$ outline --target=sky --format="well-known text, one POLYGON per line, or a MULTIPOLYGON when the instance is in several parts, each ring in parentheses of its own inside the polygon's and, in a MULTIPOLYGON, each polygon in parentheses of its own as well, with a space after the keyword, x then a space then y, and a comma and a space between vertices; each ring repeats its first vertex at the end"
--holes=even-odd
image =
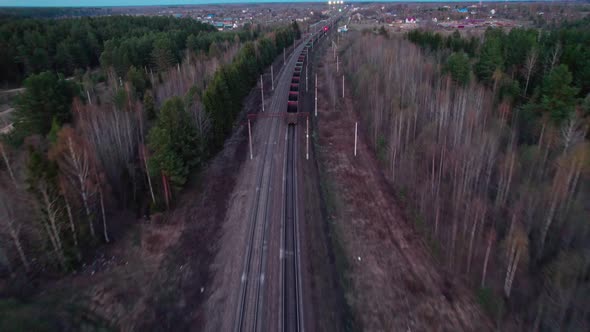
MULTIPOLYGON (((179 4, 179 5, 198 4, 223 3, 246 3, 269 2, 283 2, 287 3, 298 2, 328 2, 321 0, 0 0, 0 7, 97 7, 120 6, 164 5, 179 4)), ((460 2, 462 1, 444 0, 413 0, 414 2, 439 2, 443 1, 448 2, 460 2)), ((412 1, 412 0, 405 0, 405 2, 412 1)), ((477 2, 475 1, 464 1, 467 2, 477 2)), ((395 0, 389 2, 396 2, 395 0)), ((397 0, 401 2, 404 0, 397 0)))

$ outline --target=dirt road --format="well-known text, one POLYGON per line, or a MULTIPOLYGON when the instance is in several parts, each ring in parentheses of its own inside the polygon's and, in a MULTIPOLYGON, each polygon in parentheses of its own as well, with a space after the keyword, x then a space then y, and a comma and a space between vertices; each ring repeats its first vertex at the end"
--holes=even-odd
POLYGON ((327 84, 326 76, 335 75, 336 88, 341 81, 342 73, 334 74, 336 65, 332 57, 332 52, 327 52, 322 58, 322 66, 329 66, 328 70, 319 69, 319 121, 318 146, 322 177, 328 183, 333 206, 332 224, 348 265, 347 269, 342 272, 349 286, 346 292, 347 301, 351 306, 359 328, 365 331, 486 331, 491 329, 491 325, 468 291, 456 285, 440 271, 413 225, 399 205, 393 189, 384 177, 374 153, 368 146, 361 132, 358 143, 358 155, 354 157, 354 126, 358 118, 349 99, 342 99, 340 88, 336 89, 338 102, 334 108, 334 83, 327 84))

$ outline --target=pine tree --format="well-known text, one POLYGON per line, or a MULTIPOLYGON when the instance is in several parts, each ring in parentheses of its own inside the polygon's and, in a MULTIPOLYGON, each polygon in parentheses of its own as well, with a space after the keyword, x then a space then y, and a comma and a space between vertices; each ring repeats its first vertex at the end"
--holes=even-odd
POLYGON ((579 90, 578 88, 571 86, 572 80, 572 75, 566 65, 562 64, 554 68, 551 72, 545 79, 543 86, 542 106, 551 116, 555 123, 559 124, 564 120, 569 118, 575 109, 576 101, 576 96, 579 90))
POLYGON ((23 138, 29 135, 36 134, 45 135, 49 133, 54 120, 60 125, 71 120, 71 113, 70 111, 72 99, 75 94, 75 85, 51 72, 44 72, 37 75, 33 75, 26 80, 24 84, 25 90, 18 98, 16 104, 15 120, 14 122, 18 137, 23 138))
POLYGON ((175 48, 171 40, 167 36, 163 36, 158 38, 154 41, 153 48, 152 53, 151 51, 152 62, 161 73, 166 70, 177 62, 174 55, 173 51, 175 48))
POLYGON ((183 100, 179 97, 173 97, 165 102, 160 111, 156 123, 149 133, 148 138, 148 144, 153 156, 149 159, 148 164, 150 175, 155 177, 163 174, 172 181, 172 184, 179 188, 187 181, 190 169, 197 165, 198 161, 198 136, 189 115, 185 110, 183 100))
POLYGON ((448 59, 446 64, 444 70, 450 74, 454 81, 462 85, 469 83, 471 71, 468 57, 463 53, 453 53, 448 59))

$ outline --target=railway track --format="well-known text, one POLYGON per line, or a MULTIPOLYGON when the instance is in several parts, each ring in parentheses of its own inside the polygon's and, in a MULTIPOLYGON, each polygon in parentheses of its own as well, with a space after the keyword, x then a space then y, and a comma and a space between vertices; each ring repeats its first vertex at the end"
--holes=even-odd
POLYGON ((285 332, 304 331, 301 278, 300 269, 299 228, 297 210, 297 168, 296 164, 297 156, 297 129, 295 125, 289 125, 287 135, 287 160, 285 172, 285 209, 283 233, 283 241, 284 255, 281 266, 282 275, 281 282, 281 316, 280 330, 285 332))
POLYGON ((284 154, 283 185, 283 196, 278 196, 283 208, 281 215, 280 262, 279 273, 280 287, 278 291, 279 297, 279 331, 304 331, 302 284, 300 267, 299 228, 297 212, 297 157, 298 131, 295 125, 288 124, 285 140, 286 149, 275 152, 277 135, 284 129, 284 122, 274 116, 285 111, 291 85, 292 74, 295 69, 298 58, 312 37, 308 36, 296 47, 277 75, 276 84, 269 111, 270 124, 265 127, 265 146, 262 155, 257 156, 259 164, 256 173, 256 190, 250 215, 243 269, 234 324, 234 331, 259 331, 268 329, 269 324, 265 320, 265 312, 271 308, 265 308, 265 277, 267 262, 268 231, 272 207, 268 203, 273 199, 272 190, 276 155, 284 154))
MULTIPOLYGON (((271 185, 274 169, 274 162, 273 153, 276 145, 270 142, 278 135, 277 131, 283 122, 277 119, 271 119, 270 128, 265 136, 266 145, 262 155, 261 166, 257 169, 256 180, 256 188, 255 197, 249 218, 248 240, 244 260, 244 268, 241 278, 240 291, 234 325, 234 331, 261 331, 265 311, 261 309, 264 303, 265 270, 267 255, 268 214, 271 185)), ((291 72, 295 64, 295 55, 300 53, 306 43, 301 43, 289 57, 288 61, 277 75, 277 83, 269 111, 274 113, 283 111, 283 106, 288 92, 291 72)))

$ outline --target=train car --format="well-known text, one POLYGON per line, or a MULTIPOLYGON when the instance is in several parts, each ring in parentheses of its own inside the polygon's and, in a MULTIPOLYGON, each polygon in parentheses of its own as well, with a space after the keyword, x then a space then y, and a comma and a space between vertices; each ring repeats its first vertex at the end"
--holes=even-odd
MULTIPOLYGON (((297 120, 298 104, 298 100, 288 100, 287 103, 287 120, 288 124, 297 124, 297 120)), ((297 94, 299 92, 293 92, 297 94)))
POLYGON ((299 92, 301 76, 302 76, 303 67, 308 59, 308 55, 311 51, 313 46, 329 31, 333 24, 330 20, 327 22, 323 22, 322 27, 316 33, 311 35, 305 46, 298 57, 293 73, 288 95, 287 106, 287 115, 286 119, 288 124, 297 124, 297 121, 300 104, 300 99, 301 97, 299 92))
POLYGON ((298 91, 290 91, 289 94, 288 100, 291 101, 298 101, 299 93, 298 91))
POLYGON ((299 88, 300 76, 295 76, 295 72, 292 78, 287 104, 287 124, 297 124, 297 115, 299 104, 298 106, 299 98, 299 88))

